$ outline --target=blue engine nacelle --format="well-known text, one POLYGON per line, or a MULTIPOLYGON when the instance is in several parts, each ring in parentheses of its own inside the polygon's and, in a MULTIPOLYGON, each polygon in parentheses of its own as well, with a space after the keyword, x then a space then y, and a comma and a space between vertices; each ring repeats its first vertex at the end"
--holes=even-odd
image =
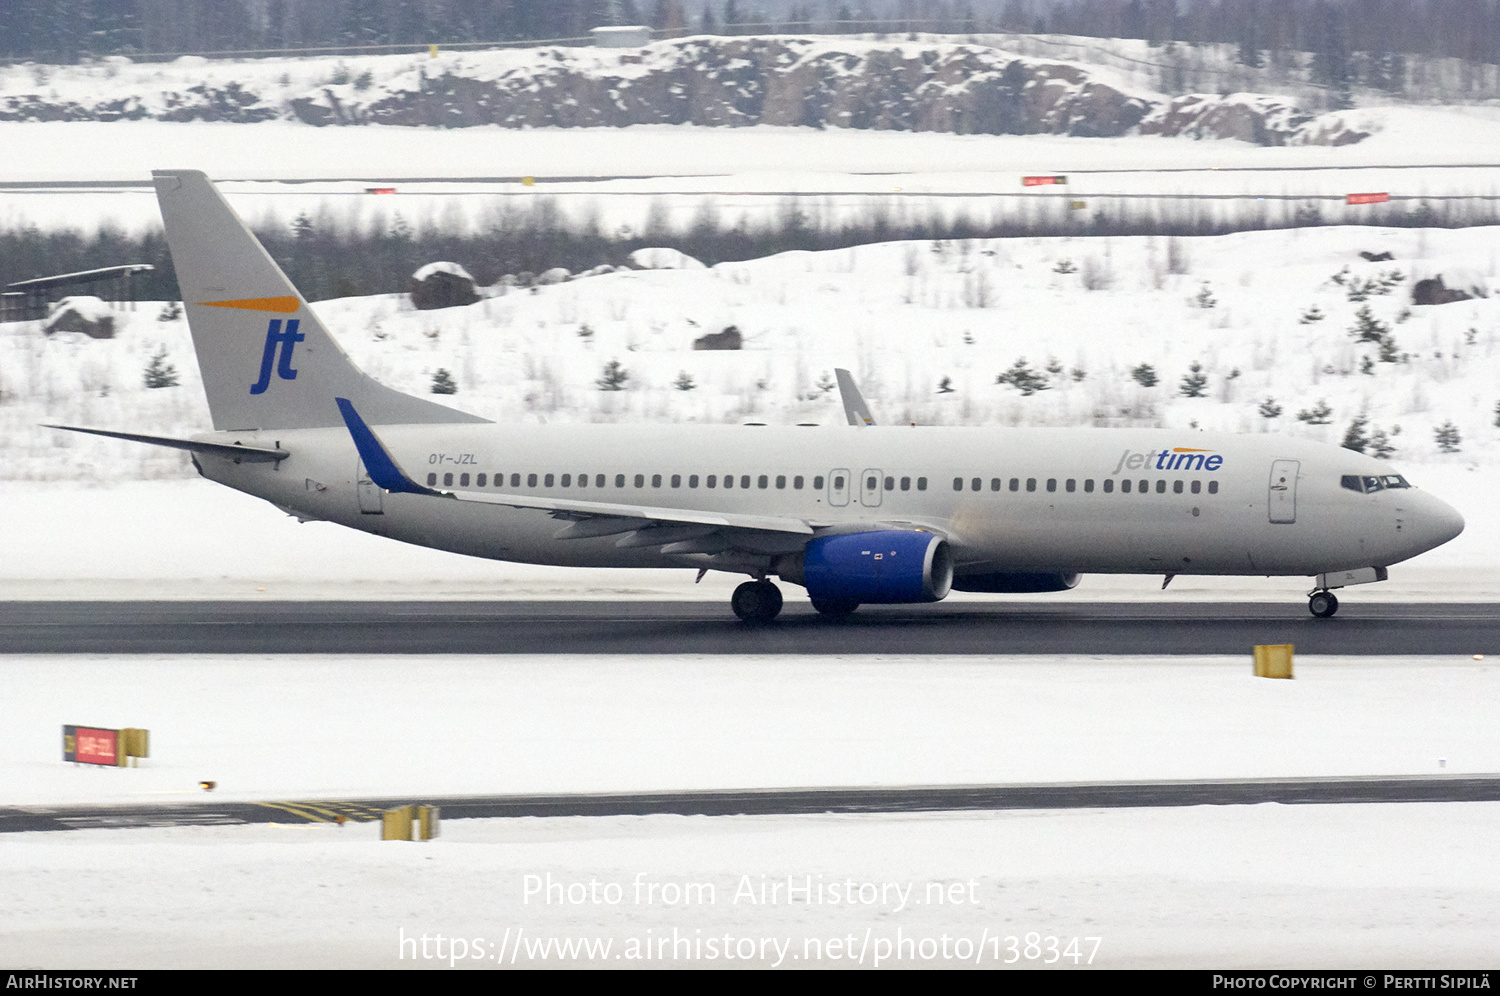
POLYGON ((888 530, 828 536, 813 540, 806 546, 802 560, 803 583, 813 601, 833 603, 890 604, 941 601, 950 591, 953 579, 953 558, 946 542, 934 534, 915 531, 888 530))
POLYGON ((969 592, 1004 593, 1037 593, 1069 590, 1077 585, 1081 576, 1077 574, 1029 573, 989 573, 991 574, 965 575, 956 577, 953 582, 954 590, 969 592))

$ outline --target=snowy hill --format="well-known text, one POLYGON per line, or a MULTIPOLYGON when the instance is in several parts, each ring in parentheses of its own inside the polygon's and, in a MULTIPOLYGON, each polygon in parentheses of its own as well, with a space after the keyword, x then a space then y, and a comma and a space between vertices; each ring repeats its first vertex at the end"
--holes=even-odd
MULTIPOLYGON (((1398 460, 1485 459, 1495 452, 1500 303, 1495 230, 1323 228, 1188 239, 1047 239, 891 243, 823 253, 793 253, 699 270, 625 271, 529 289, 497 287, 470 307, 418 312, 401 296, 339 299, 314 305, 359 365, 398 389, 425 394, 441 368, 457 381, 456 405, 498 421, 842 422, 831 368, 852 368, 881 422, 932 424, 1166 426, 1295 433, 1339 443, 1354 418, 1366 416, 1366 434, 1383 431, 1398 460), (1435 274, 1490 296, 1433 306, 1412 305, 1415 281, 1435 274), (745 336, 741 351, 694 352, 691 340, 733 325, 745 336), (612 360, 629 374, 624 391, 602 390, 598 382, 612 360), (1450 420, 1459 432, 1458 454, 1441 453, 1434 432, 1450 420), (1324 404, 1331 410, 1324 425, 1297 420, 1324 404), (1366 262, 1359 251, 1391 252, 1393 261, 1366 262), (1009 377, 1020 359, 1034 379, 1009 377)), ((191 475, 180 454, 37 428, 42 421, 184 433, 209 426, 185 324, 148 305, 121 317, 117 338, 100 342, 67 333, 46 337, 37 324, 0 326, 0 476, 9 479, 117 480, 191 475), (176 388, 146 389, 143 372, 161 347, 182 380, 176 388)))

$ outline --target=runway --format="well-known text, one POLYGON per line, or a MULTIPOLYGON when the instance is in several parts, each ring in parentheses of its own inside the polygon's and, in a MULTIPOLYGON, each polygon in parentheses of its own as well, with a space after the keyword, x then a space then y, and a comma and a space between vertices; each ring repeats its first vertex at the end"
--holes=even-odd
POLYGON ((411 804, 439 806, 443 819, 649 815, 701 815, 705 816, 890 813, 953 811, 1168 807, 1209 805, 1302 804, 1345 804, 1500 801, 1500 775, 1459 775, 1442 777, 1379 777, 848 788, 739 790, 582 795, 476 796, 92 806, 21 806, 0 808, 0 832, 289 823, 367 822, 379 819, 383 809, 411 804))
POLYGON ((827 620, 793 598, 773 623, 749 626, 734 619, 727 605, 715 602, 605 601, 428 601, 0 602, 0 654, 731 654, 900 655, 1091 654, 1119 655, 1246 654, 1257 644, 1293 643, 1298 654, 1441 655, 1500 654, 1500 605, 1489 603, 1357 603, 1351 597, 1333 619, 1313 619, 1300 599, 1274 603, 973 603, 864 607, 847 620, 827 620))

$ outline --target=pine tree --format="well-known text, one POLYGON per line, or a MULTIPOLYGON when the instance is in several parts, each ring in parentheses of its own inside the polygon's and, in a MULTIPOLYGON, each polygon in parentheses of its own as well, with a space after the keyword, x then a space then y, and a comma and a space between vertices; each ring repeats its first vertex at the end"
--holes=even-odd
POLYGON ((1434 435, 1439 451, 1445 454, 1455 454, 1461 451, 1462 438, 1459 429, 1450 419, 1435 430, 1434 435))
POLYGON ((1273 419, 1279 417, 1284 411, 1283 406, 1277 403, 1274 398, 1268 396, 1258 407, 1258 412, 1261 417, 1268 419, 1273 419))
POLYGON ((449 371, 440 367, 433 376, 430 390, 432 394, 449 395, 457 393, 458 387, 449 371))
POLYGON ((1049 389, 1050 386, 1045 375, 1031 369, 1023 356, 1016 360, 1011 369, 997 376, 996 384, 1008 384, 1018 389, 1023 396, 1030 396, 1040 391, 1049 389))
POLYGON ((950 376, 945 375, 940 381, 937 389, 937 393, 954 393, 950 376))
POLYGON ((630 375, 622 366, 618 360, 612 360, 604 367, 602 375, 595 383, 601 391, 622 391, 626 389, 626 384, 629 379, 630 375))
POLYGON ((149 389, 156 389, 177 386, 180 382, 174 366, 166 362, 167 353, 165 346, 161 346, 144 370, 144 386, 149 389))
POLYGON ((673 387, 678 390, 684 392, 693 390, 697 386, 690 374, 685 371, 681 371, 678 377, 673 383, 673 387))
POLYGON ((1190 367, 1189 373, 1185 375, 1180 382, 1179 389, 1181 396, 1189 398, 1205 397, 1208 379, 1199 362, 1195 361, 1190 367))
POLYGON ((1394 444, 1390 441, 1390 437, 1384 430, 1376 428, 1371 434, 1367 453, 1377 459, 1385 460, 1393 456, 1396 451, 1394 444))
POLYGON ((1311 425, 1324 425, 1332 423, 1332 410, 1325 399, 1320 399, 1317 405, 1310 409, 1299 411, 1295 418, 1311 425))
POLYGON ((1362 413, 1351 421, 1341 443, 1342 447, 1363 454, 1371 442, 1371 438, 1366 432, 1368 425, 1368 417, 1362 413))
POLYGON ((1153 367, 1145 362, 1130 370, 1132 378, 1143 387, 1154 387, 1158 382, 1158 377, 1153 367))

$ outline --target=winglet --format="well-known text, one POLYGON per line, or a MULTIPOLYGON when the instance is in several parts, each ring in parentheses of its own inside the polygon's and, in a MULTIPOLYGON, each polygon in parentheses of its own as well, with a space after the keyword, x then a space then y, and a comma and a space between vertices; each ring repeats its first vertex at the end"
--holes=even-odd
POLYGON ((835 374, 848 421, 851 426, 873 426, 875 423, 867 405, 848 370, 836 367, 835 374))
POLYGON ((348 399, 340 397, 335 400, 371 481, 387 492, 442 496, 442 493, 419 485, 410 479, 396 464, 348 399))

